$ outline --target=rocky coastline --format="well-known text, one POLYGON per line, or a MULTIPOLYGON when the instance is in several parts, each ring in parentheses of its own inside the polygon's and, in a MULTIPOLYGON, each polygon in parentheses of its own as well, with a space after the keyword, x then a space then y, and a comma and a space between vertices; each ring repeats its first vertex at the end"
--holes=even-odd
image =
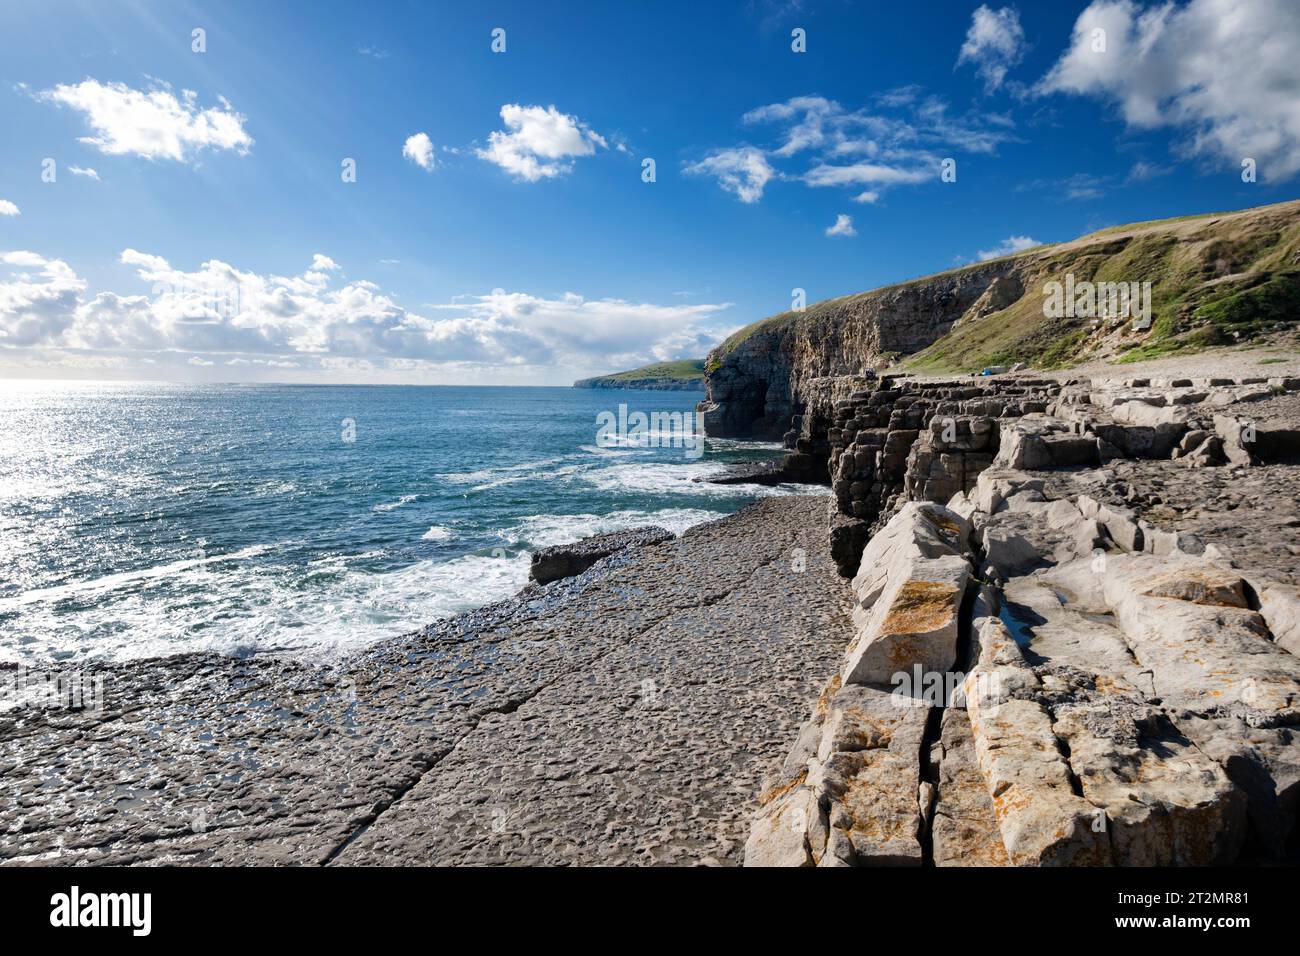
POLYGON ((952 379, 856 375, 811 382, 784 461, 767 469, 782 480, 824 474, 830 494, 774 497, 674 538, 655 528, 563 546, 553 556, 559 578, 325 667, 276 657, 192 655, 89 668, 104 690, 96 707, 31 702, 0 713, 0 864, 272 864, 1135 865, 1295 863, 1300 842, 1300 580, 1294 531, 1300 508, 1300 379, 1289 366, 1279 375, 1164 379, 1021 375, 952 379))
POLYGON ((103 686, 99 707, 35 700, 0 714, 0 865, 188 865, 740 864, 756 781, 776 763, 806 701, 833 666, 836 636, 848 628, 848 597, 817 527, 829 501, 824 495, 764 499, 736 514, 673 536, 620 548, 574 576, 529 586, 515 598, 455 617, 325 667, 277 657, 236 658, 194 654, 81 669, 79 676, 103 686))
POLYGON ((824 684, 781 769, 766 779, 745 853, 747 865, 1193 866, 1300 861, 1300 600, 1295 529, 1300 508, 1300 377, 1102 380, 1009 376, 991 380, 842 379, 814 385, 797 441, 827 455, 833 479, 832 550, 853 591, 853 628, 839 666, 824 684))
POLYGON ((1290 320, 1258 319, 1293 290, 1298 203, 1125 228, 772 317, 738 332, 710 354, 702 415, 710 438, 781 439, 785 458, 735 469, 714 482, 822 484, 827 494, 771 497, 676 537, 650 527, 537 553, 532 583, 513 599, 443 621, 325 667, 284 658, 191 655, 88 668, 94 704, 27 698, 0 713, 0 864, 672 864, 782 866, 1183 866, 1300 863, 1300 363, 1290 320), (1125 320, 1048 323, 1033 290, 1058 267, 1094 274, 1139 255, 1180 265, 1179 313, 1143 332, 1125 320), (926 368, 977 354, 1072 368, 980 375, 926 372, 926 368), (1252 345, 1118 366, 1111 361, 1219 337, 1252 345))
POLYGON ((600 389, 622 389, 672 391, 704 391, 706 374, 704 361, 699 359, 662 362, 623 372, 578 380, 573 383, 573 388, 600 389))
POLYGON ((704 380, 702 375, 699 379, 675 379, 653 378, 619 379, 608 377, 600 377, 575 381, 572 387, 590 389, 622 389, 660 391, 679 391, 704 392, 704 380))

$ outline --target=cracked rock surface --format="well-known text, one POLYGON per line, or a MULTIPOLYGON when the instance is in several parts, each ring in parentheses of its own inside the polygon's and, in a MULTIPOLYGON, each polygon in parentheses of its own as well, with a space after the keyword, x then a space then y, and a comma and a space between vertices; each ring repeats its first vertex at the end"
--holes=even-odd
POLYGON ((620 552, 578 575, 380 645, 330 668, 276 659, 191 655, 105 666, 88 675, 103 679, 103 708, 19 707, 0 713, 0 863, 129 864, 739 863, 759 779, 777 769, 806 701, 835 668, 848 627, 848 591, 830 559, 824 525, 826 497, 766 499, 729 518, 691 529, 679 538, 620 552))

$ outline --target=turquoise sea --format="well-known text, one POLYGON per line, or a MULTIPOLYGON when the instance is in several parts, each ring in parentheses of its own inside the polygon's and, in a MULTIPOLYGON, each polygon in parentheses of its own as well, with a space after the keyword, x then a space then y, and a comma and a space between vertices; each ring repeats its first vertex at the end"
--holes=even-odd
POLYGON ((776 456, 777 446, 707 439, 702 457, 686 447, 649 447, 633 437, 598 447, 598 417, 603 411, 690 412, 698 393, 582 390, 567 388, 226 385, 6 382, 0 393, 0 661, 123 659, 201 649, 233 654, 288 652, 312 657, 337 654, 512 594, 525 584, 532 549, 653 522, 676 532, 734 511, 758 495, 807 492, 811 488, 708 485, 691 481, 735 462, 776 456))

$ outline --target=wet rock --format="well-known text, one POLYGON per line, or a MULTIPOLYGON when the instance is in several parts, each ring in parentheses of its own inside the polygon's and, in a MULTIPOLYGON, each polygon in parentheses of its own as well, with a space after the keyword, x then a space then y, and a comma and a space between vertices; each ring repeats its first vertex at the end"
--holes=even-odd
POLYGON ((529 578, 541 584, 580 574, 598 561, 627 548, 656 544, 674 538, 673 534, 664 528, 651 526, 623 531, 597 535, 572 543, 541 548, 532 555, 529 578))

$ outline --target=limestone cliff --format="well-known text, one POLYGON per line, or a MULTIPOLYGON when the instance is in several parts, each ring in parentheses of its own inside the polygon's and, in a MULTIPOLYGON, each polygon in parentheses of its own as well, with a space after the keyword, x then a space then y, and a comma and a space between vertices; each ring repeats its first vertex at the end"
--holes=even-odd
POLYGON ((808 411, 811 382, 829 376, 857 375, 899 364, 913 370, 944 373, 1019 362, 1038 368, 1058 368, 1092 358, 1145 359, 1169 352, 1239 342, 1294 329, 1300 310, 1300 201, 1241 211, 1115 227, 1074 240, 868 292, 817 303, 803 311, 781 313, 740 330, 711 352, 705 364, 707 397, 700 405, 709 434, 722 437, 779 438, 791 428, 791 417, 808 411), (1107 313, 1103 306, 1083 298, 1063 316, 1048 316, 1046 306, 1053 282, 1071 290, 1148 283, 1150 323, 1107 313))
POLYGON ((629 371, 575 381, 572 387, 579 388, 701 391, 704 387, 704 361, 699 359, 689 359, 670 362, 657 363, 629 371))

